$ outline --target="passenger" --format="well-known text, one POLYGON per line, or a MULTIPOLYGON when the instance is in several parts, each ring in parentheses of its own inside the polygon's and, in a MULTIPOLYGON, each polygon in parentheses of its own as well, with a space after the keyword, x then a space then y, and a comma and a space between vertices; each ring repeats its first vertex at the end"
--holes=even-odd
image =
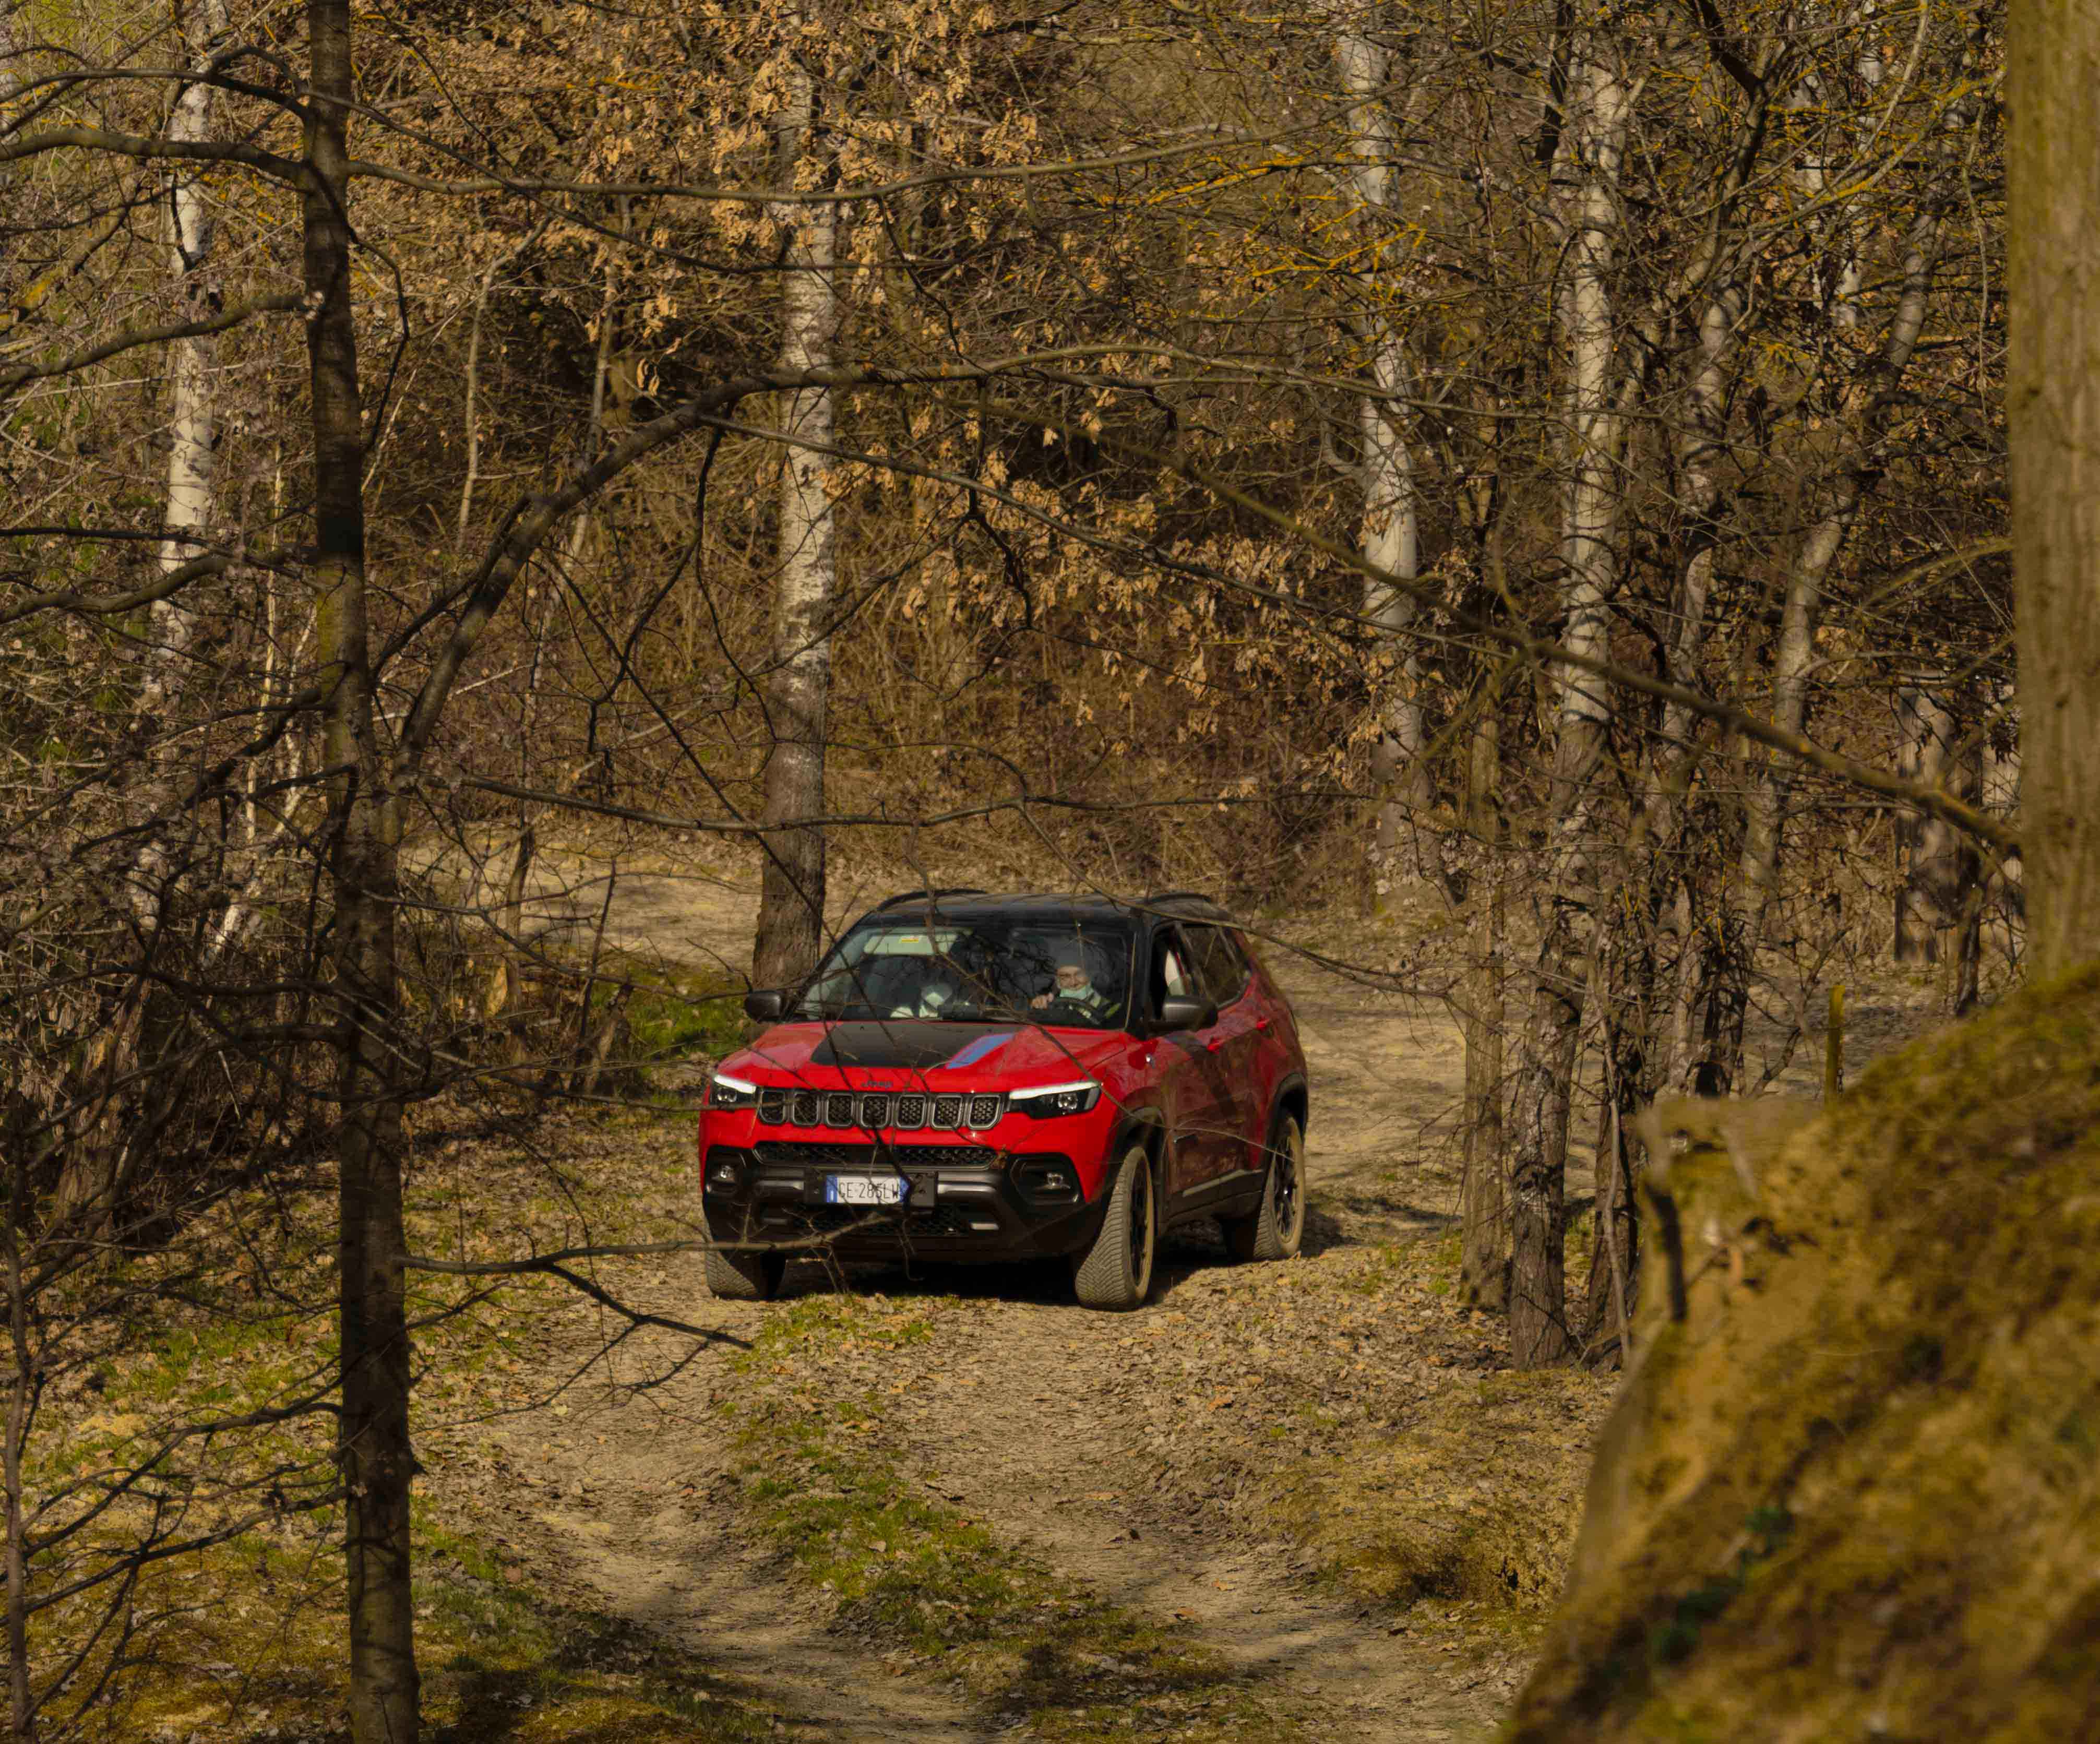
POLYGON ((1040 1010, 1055 1004, 1074 1009, 1092 1021, 1099 1022, 1110 1003, 1094 985, 1087 953, 1080 940, 1061 941, 1055 950, 1055 986, 1032 998, 1031 1007, 1040 1010))

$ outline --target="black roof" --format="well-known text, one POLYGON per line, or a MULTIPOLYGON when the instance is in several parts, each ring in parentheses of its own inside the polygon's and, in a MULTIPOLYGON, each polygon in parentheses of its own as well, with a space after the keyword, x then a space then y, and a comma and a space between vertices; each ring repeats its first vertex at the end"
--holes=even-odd
POLYGON ((1210 898, 1192 892, 1168 892, 1140 898, 1121 899, 1093 893, 1030 892, 997 894, 966 888, 902 891, 876 904, 862 918, 893 911, 916 913, 932 908, 960 920, 1005 916, 1065 916, 1089 912, 1135 917, 1148 914, 1164 914, 1232 924, 1230 914, 1210 898))

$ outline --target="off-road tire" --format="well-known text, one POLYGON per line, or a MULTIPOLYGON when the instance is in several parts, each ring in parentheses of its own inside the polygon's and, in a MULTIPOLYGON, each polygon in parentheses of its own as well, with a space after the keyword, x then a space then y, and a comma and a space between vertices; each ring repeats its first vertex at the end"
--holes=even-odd
POLYGON ((1244 1216, 1219 1220, 1229 1248, 1237 1260, 1245 1261, 1281 1261, 1296 1257, 1301 1249, 1305 1218, 1305 1173, 1303 1129, 1295 1115, 1279 1110, 1272 1127, 1259 1210, 1244 1216))
POLYGON ((1134 1145, 1122 1157, 1101 1225, 1089 1250, 1073 1261, 1074 1283, 1079 1301, 1089 1308, 1127 1311, 1141 1305, 1149 1293, 1158 1242, 1158 1214, 1150 1159, 1143 1145, 1134 1145))
POLYGON ((704 1268, 706 1284, 715 1298, 737 1300, 770 1300, 778 1294, 784 1274, 787 1256, 776 1251, 709 1249, 704 1252, 704 1268))

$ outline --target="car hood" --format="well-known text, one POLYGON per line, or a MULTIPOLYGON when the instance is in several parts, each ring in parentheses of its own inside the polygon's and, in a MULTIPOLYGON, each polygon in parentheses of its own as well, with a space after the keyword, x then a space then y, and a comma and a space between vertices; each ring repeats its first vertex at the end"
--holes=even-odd
MULTIPOLYGON (((1119 1034, 1088 1031, 1054 1030, 1010 1023, 936 1022, 900 1019, 785 1025, 769 1031, 751 1046, 723 1061, 719 1069, 726 1073, 787 1074, 797 1083, 859 1083, 867 1072, 893 1080, 901 1072, 906 1081, 948 1082, 986 1088, 1032 1084, 1088 1071, 1129 1040, 1119 1034)), ((896 1088, 892 1081, 876 1087, 896 1088)))

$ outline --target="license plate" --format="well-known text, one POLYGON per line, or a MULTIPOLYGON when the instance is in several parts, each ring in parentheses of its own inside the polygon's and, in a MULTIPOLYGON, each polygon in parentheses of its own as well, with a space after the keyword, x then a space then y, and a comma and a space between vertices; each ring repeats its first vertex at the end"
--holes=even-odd
POLYGON ((830 1175, 825 1179, 824 1199, 826 1203, 865 1206, 902 1205, 907 1198, 908 1181, 899 1176, 853 1176, 830 1175))

